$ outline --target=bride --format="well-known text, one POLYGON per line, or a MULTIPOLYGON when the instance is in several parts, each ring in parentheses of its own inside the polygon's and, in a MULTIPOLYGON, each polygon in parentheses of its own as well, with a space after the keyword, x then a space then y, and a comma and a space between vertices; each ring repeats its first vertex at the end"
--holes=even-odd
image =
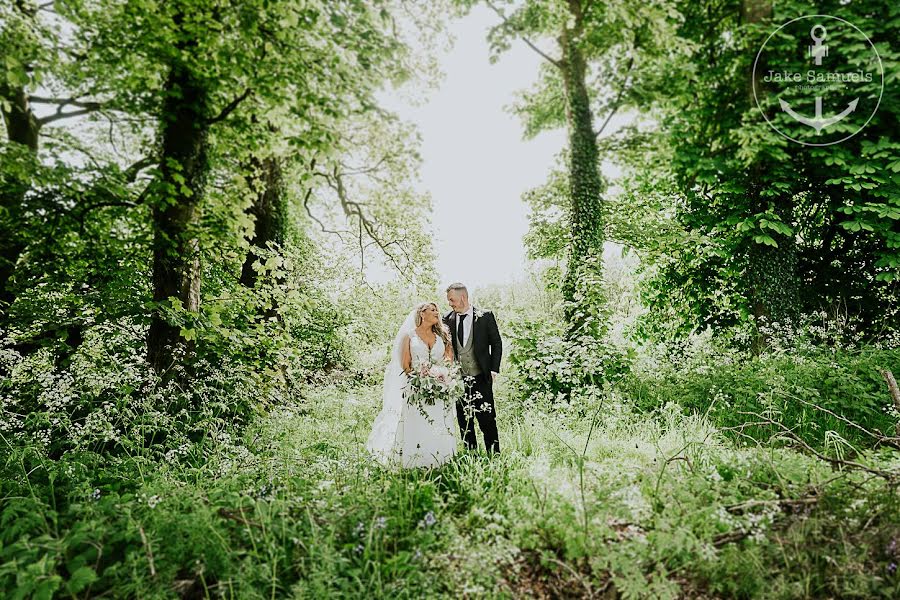
POLYGON ((404 467, 433 467, 444 463, 455 454, 457 447, 455 408, 439 398, 432 405, 412 406, 406 400, 408 377, 421 362, 451 361, 453 352, 449 334, 441 320, 437 305, 431 301, 418 305, 400 327, 395 338, 390 362, 385 370, 382 409, 376 418, 365 446, 381 464, 398 464, 404 467))

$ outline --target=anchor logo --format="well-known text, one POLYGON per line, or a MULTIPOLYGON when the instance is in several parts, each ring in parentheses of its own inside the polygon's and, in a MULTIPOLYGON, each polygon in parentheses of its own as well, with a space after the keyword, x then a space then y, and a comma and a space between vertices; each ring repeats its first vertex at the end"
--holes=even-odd
POLYGON ((797 121, 814 128, 817 134, 821 132, 822 129, 840 121, 851 113, 856 110, 860 98, 855 99, 848 104, 847 108, 840 113, 832 117, 826 118, 822 118, 822 98, 817 96, 815 99, 815 116, 811 118, 802 115, 793 110, 789 104, 784 100, 779 98, 781 109, 797 121))
POLYGON ((884 64, 872 40, 859 28, 845 19, 828 14, 813 14, 794 17, 771 31, 757 52, 752 69, 752 94, 760 115, 774 131, 788 140, 805 146, 822 147, 840 143, 853 137, 869 124, 880 105, 885 86, 884 64), (814 98, 814 113, 807 107, 814 98), (829 35, 833 43, 825 43, 829 35), (777 41, 770 44, 777 34, 777 41), (840 40, 839 48, 834 40, 840 40))
POLYGON ((809 46, 809 53, 810 57, 814 58, 814 65, 821 66, 823 56, 828 56, 828 46, 822 44, 826 36, 826 30, 824 26, 820 24, 815 24, 810 31, 810 36, 814 43, 813 45, 809 46), (816 29, 821 30, 821 34, 816 36, 816 29))
MULTIPOLYGON (((815 117, 807 117, 795 111, 788 102, 779 97, 779 102, 781 109, 797 121, 815 129, 816 134, 820 134, 823 129, 842 120, 856 110, 859 101, 858 97, 851 101, 843 111, 833 117, 823 118, 822 113, 822 96, 815 96, 815 117)), ((828 46, 822 44, 827 34, 826 28, 820 24, 815 24, 810 31, 810 36, 814 43, 809 46, 809 54, 814 60, 814 64, 822 65, 822 57, 828 55, 828 46)))

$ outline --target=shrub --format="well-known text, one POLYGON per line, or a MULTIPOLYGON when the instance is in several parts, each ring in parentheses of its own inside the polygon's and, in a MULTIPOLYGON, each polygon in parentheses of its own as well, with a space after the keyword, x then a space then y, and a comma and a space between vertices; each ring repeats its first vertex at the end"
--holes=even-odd
POLYGON ((630 370, 631 353, 616 347, 606 341, 584 336, 576 340, 567 340, 562 333, 560 325, 543 321, 523 320, 510 323, 511 351, 509 361, 517 369, 512 378, 515 391, 528 404, 544 407, 551 407, 573 403, 579 395, 592 394, 619 380, 630 370))
POLYGON ((847 422, 851 422, 885 436, 893 435, 897 416, 892 408, 890 395, 880 372, 884 368, 900 373, 900 350, 867 347, 859 350, 838 350, 795 356, 777 353, 757 357, 721 356, 704 361, 698 360, 689 368, 680 369, 664 368, 649 374, 630 373, 621 384, 624 394, 632 398, 637 408, 644 411, 653 411, 671 401, 678 402, 684 409, 707 414, 718 426, 742 428, 731 432, 739 440, 746 434, 757 440, 767 440, 783 431, 781 426, 768 424, 743 427, 746 423, 771 420, 791 429, 796 435, 815 448, 822 449, 834 444, 873 445, 875 439, 847 422))

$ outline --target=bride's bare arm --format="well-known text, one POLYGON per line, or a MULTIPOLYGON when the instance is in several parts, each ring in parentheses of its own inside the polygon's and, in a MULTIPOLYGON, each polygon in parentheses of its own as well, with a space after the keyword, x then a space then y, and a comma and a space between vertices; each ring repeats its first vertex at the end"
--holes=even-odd
POLYGON ((444 357, 445 361, 450 362, 454 359, 454 350, 452 344, 446 344, 445 348, 444 357))
POLYGON ((410 345, 411 339, 409 335, 407 335, 402 343, 401 366, 406 373, 410 373, 412 364, 411 353, 410 345))

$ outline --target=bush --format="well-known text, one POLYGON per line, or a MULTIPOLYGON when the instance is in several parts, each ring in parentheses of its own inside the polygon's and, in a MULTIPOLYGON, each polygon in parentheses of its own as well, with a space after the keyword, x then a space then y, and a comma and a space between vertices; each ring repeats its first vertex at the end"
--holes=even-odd
POLYGON ((624 394, 632 398, 637 408, 644 411, 653 411, 671 401, 677 402, 686 410, 707 414, 718 426, 741 428, 730 432, 739 440, 746 434, 756 440, 768 440, 783 431, 781 426, 768 424, 741 427, 747 423, 771 420, 789 428, 806 443, 820 450, 829 447, 852 445, 871 446, 876 440, 846 421, 851 422, 884 436, 892 436, 898 418, 880 371, 885 368, 900 374, 900 350, 867 347, 859 350, 846 349, 790 356, 780 353, 751 357, 720 355, 705 361, 694 359, 689 369, 662 368, 655 373, 631 373, 620 383, 624 394))
POLYGON ((533 406, 548 407, 573 404, 578 396, 593 394, 620 380, 630 370, 631 352, 616 347, 606 341, 585 336, 574 341, 565 339, 560 325, 543 321, 524 320, 510 323, 511 351, 509 361, 517 369, 512 379, 516 393, 528 404, 533 406))
MULTIPOLYGON (((83 341, 65 362, 60 361, 57 349, 49 345, 23 357, 8 349, 2 356, 9 376, 0 385, 0 408, 5 416, 0 425, 0 432, 9 446, 33 446, 50 458, 58 459, 68 452, 87 450, 112 455, 133 455, 147 452, 156 459, 171 460, 190 444, 223 431, 239 432, 254 416, 276 405, 292 403, 293 398, 285 397, 271 373, 237 361, 200 359, 191 364, 191 385, 184 386, 178 372, 166 380, 154 373, 145 360, 142 340, 121 334, 105 323, 87 330, 83 341)), ((186 369, 179 363, 178 371, 186 369)))

